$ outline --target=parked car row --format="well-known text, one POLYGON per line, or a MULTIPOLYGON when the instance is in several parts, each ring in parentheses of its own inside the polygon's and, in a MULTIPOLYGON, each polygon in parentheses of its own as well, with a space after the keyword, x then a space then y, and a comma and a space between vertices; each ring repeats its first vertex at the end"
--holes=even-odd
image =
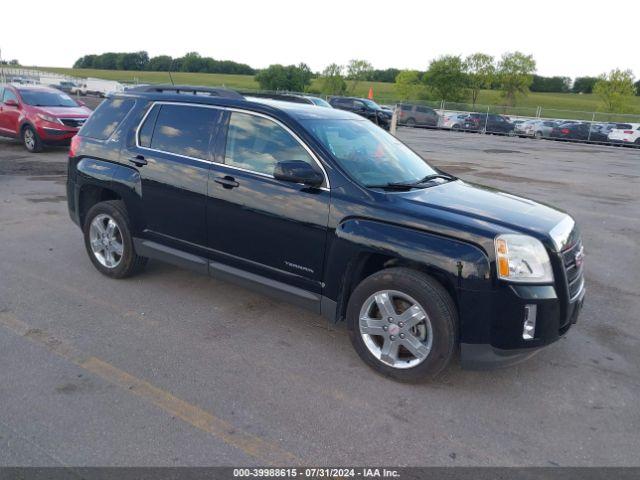
POLYGON ((433 108, 419 105, 407 104, 399 104, 398 109, 398 125, 412 127, 438 128, 455 130, 547 139, 600 143, 604 144, 627 145, 640 147, 640 123, 622 123, 618 122, 596 123, 570 120, 532 119, 511 119, 507 116, 491 113, 477 113, 447 112, 441 115, 433 108))

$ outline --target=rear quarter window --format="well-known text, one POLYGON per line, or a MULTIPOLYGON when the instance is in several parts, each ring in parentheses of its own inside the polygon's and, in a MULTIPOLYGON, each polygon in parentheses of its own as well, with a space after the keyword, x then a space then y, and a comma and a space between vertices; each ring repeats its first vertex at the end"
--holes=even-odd
POLYGON ((135 100, 126 98, 110 98, 103 101, 91 115, 81 130, 79 135, 100 140, 105 140, 110 137, 135 104, 135 100))

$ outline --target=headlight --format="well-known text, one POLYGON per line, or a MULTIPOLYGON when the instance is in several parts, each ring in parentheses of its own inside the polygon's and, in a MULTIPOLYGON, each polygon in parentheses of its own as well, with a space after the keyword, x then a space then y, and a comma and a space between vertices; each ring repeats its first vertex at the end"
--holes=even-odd
POLYGON ((61 123, 58 118, 46 114, 40 113, 38 113, 37 116, 41 119, 48 122, 55 123, 61 123))
POLYGON ((495 244, 498 277, 503 280, 522 283, 548 283, 554 280, 548 253, 540 241, 530 236, 515 234, 504 234, 496 237, 495 244))

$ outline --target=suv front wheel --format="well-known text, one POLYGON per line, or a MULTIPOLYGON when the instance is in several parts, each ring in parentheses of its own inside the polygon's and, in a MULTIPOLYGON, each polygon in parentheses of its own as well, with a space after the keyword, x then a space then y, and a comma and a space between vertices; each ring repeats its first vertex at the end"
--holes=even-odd
POLYGON ((390 268, 373 274, 360 283, 351 296, 347 309, 347 320, 350 339, 356 351, 367 364, 380 373, 404 381, 418 381, 436 377, 449 363, 454 354, 457 343, 457 312, 451 297, 439 283, 421 272, 405 268, 390 268))
POLYGON ((129 225, 128 215, 124 203, 118 200, 100 202, 93 206, 87 214, 83 230, 86 249, 93 264, 104 275, 114 278, 123 278, 133 275, 142 269, 147 262, 147 258, 138 255, 135 251, 129 225))

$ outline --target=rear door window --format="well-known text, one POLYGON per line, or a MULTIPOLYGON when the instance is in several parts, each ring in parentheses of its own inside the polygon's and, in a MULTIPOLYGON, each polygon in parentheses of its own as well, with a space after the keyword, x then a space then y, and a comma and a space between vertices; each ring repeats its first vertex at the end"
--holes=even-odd
POLYGON ((91 115, 82 128, 79 135, 100 140, 105 140, 110 137, 135 104, 135 100, 127 98, 111 98, 103 101, 91 115))
POLYGON ((161 106, 156 119, 151 140, 150 148, 152 149, 194 158, 209 160, 209 144, 216 125, 220 117, 220 110, 206 107, 179 105, 165 105, 161 106))

